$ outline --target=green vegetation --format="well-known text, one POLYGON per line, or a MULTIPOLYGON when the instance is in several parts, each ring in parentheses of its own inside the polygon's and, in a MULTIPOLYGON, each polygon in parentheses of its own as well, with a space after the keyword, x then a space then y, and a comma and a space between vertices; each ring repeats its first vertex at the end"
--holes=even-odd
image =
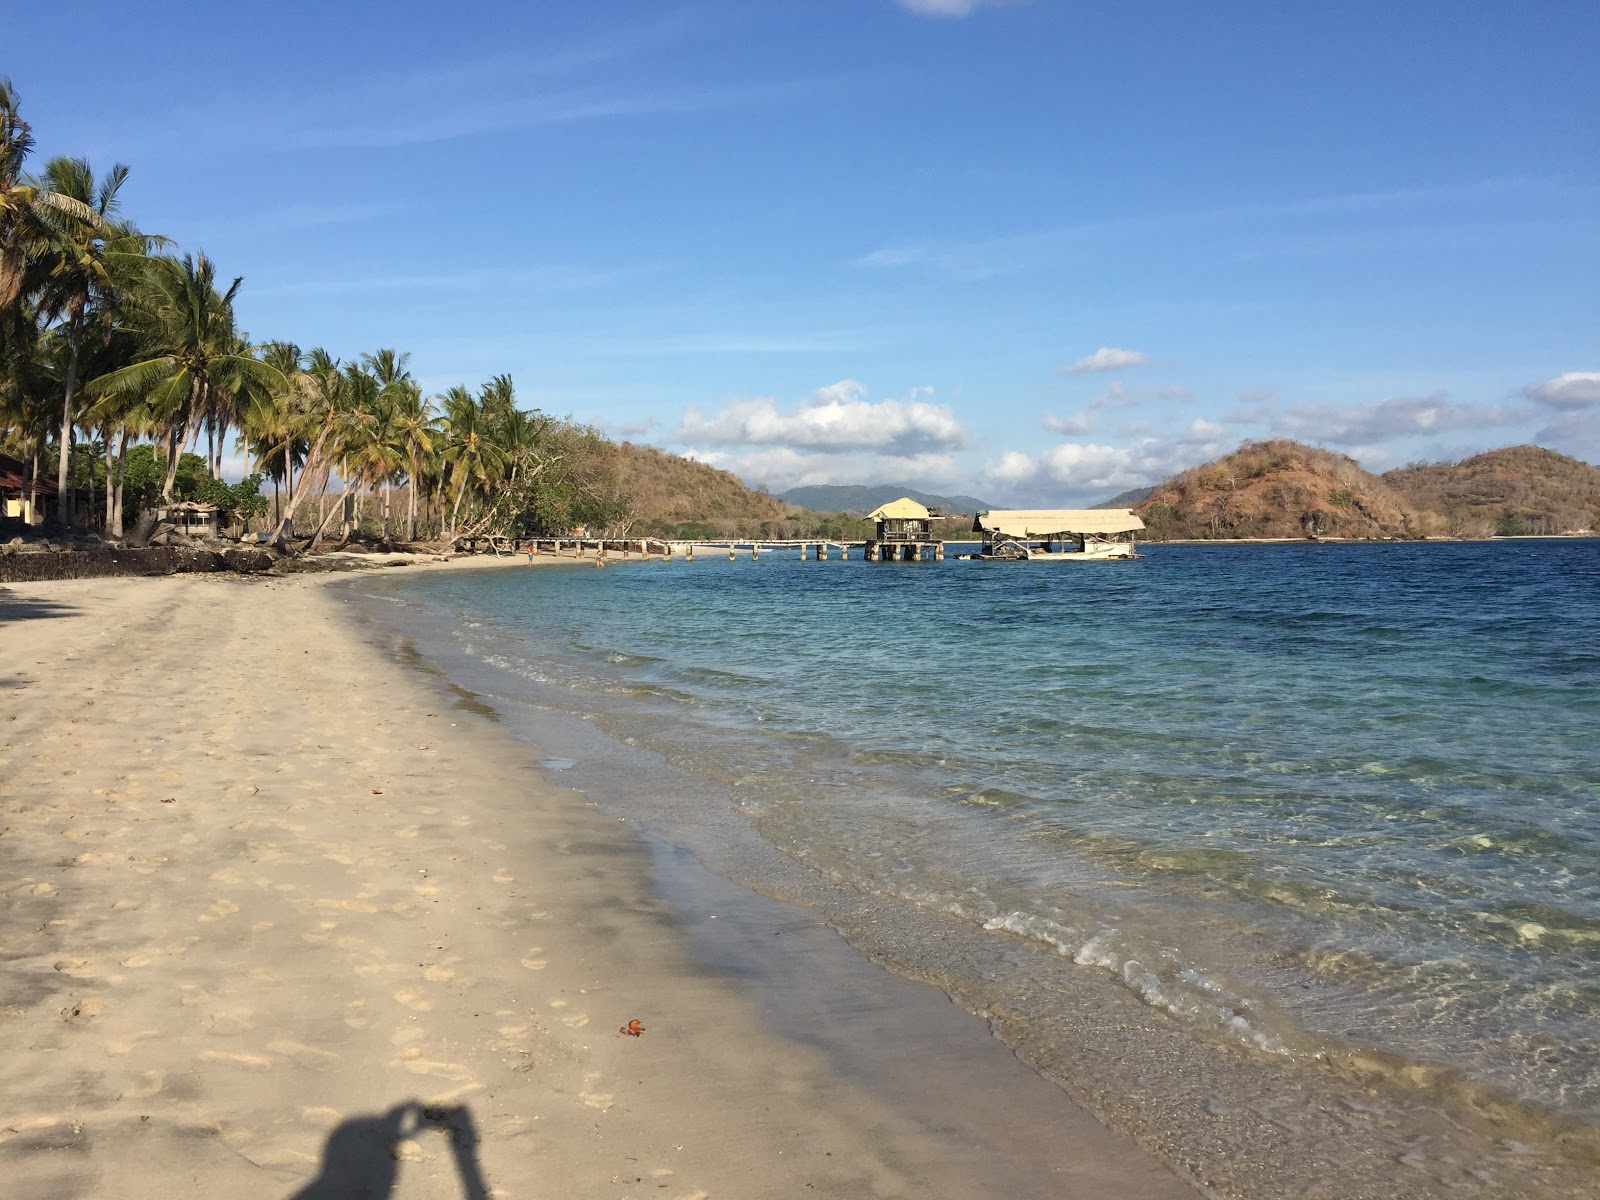
POLYGON ((270 511, 259 484, 271 480, 272 539, 280 545, 315 546, 337 516, 344 538, 356 533, 368 505, 383 540, 551 531, 587 526, 596 532, 624 533, 636 518, 616 446, 593 429, 517 405, 511 378, 499 375, 475 392, 459 386, 426 398, 408 370, 408 355, 386 348, 350 361, 283 342, 251 343, 234 319, 241 278, 223 282, 205 254, 170 254, 167 240, 142 233, 120 213, 119 194, 130 171, 120 163, 99 179, 84 159, 52 158, 35 177, 24 171, 34 141, 9 82, 0 79, 0 450, 25 462, 35 499, 54 467, 61 523, 121 537, 131 515, 164 501, 196 499, 247 519, 270 511), (230 435, 251 459, 251 474, 230 486, 220 476, 230 435), (184 450, 203 440, 204 456, 184 450))

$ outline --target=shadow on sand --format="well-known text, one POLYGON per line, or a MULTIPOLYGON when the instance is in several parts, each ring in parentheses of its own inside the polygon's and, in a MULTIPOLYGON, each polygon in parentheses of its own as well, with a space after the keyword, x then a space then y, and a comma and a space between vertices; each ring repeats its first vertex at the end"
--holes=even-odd
POLYGON ((337 1126, 326 1141, 319 1175, 291 1195, 287 1200, 388 1200, 398 1178, 400 1142, 422 1136, 442 1136, 451 1149, 464 1200, 489 1200, 490 1193, 477 1158, 478 1136, 467 1106, 435 1107, 408 1100, 381 1114, 348 1119, 337 1126))
POLYGON ((0 626, 23 621, 76 615, 83 610, 74 606, 22 596, 9 588, 0 586, 0 626))

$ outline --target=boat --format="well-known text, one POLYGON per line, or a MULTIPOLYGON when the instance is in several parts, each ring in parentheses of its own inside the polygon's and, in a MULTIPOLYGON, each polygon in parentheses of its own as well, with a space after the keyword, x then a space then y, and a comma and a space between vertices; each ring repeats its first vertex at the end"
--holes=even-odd
POLYGON ((1129 509, 1091 509, 1087 510, 992 510, 976 514, 972 531, 983 536, 982 548, 975 554, 960 557, 985 561, 1082 562, 1130 560, 1144 557, 1138 553, 1133 535, 1146 527, 1140 517, 1129 509))

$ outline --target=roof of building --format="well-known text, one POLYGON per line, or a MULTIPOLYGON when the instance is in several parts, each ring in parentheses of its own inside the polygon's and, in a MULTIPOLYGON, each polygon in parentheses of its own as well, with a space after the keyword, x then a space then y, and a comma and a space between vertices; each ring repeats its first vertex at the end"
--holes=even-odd
MULTIPOLYGON (((27 464, 20 460, 7 455, 0 455, 0 486, 9 489, 24 489, 27 485, 27 464)), ((57 483, 55 477, 41 474, 35 482, 36 491, 41 496, 58 494, 57 483)))
POLYGON ((1145 528, 1143 521, 1129 509, 1091 509, 1087 510, 994 510, 978 514, 973 525, 973 532, 990 532, 1018 538, 1037 537, 1064 533, 1077 534, 1112 534, 1138 531, 1145 528))
POLYGON ((885 504, 867 515, 867 519, 877 520, 882 519, 945 519, 930 512, 928 508, 908 497, 903 497, 885 504))

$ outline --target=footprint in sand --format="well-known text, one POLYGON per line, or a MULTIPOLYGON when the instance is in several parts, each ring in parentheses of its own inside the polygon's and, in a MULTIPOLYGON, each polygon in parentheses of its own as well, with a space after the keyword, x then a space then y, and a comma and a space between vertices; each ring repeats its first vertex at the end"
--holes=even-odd
POLYGON ((583 1014, 574 1014, 562 1018, 562 1023, 570 1028, 577 1029, 585 1027, 589 1022, 588 1016, 583 1014))
POLYGON ((433 1007, 431 1002, 426 999, 416 989, 408 988, 402 988, 394 994, 394 999, 400 1003, 418 1012, 430 1011, 433 1007))
POLYGON ((80 1024, 88 1021, 106 1009, 107 1003, 104 999, 91 997, 79 1001, 71 1007, 62 1011, 62 1020, 69 1024, 80 1024))
POLYGON ((165 1072, 161 1070, 150 1070, 142 1073, 138 1078, 138 1082, 123 1089, 117 1098, 121 1100, 150 1098, 162 1091, 165 1083, 165 1072))
POLYGON ((224 1063, 241 1066, 254 1070, 269 1070, 274 1066, 274 1060, 268 1056, 215 1050, 207 1050, 200 1054, 199 1058, 204 1061, 224 1063))
POLYGON ((225 898, 219 898, 203 913, 199 916, 198 920, 203 923, 208 923, 222 920, 241 911, 239 905, 225 898))
POLYGON ((52 964, 55 970, 75 978, 94 978, 97 973, 87 960, 77 959, 61 959, 52 964))
POLYGON ((604 1111, 613 1105, 615 1098, 613 1093, 600 1092, 593 1089, 595 1084, 604 1078, 600 1073, 589 1072, 584 1075, 585 1086, 590 1089, 579 1093, 579 1098, 589 1107, 604 1111))
MULTIPOLYGON (((548 960, 540 958, 530 958, 521 959, 521 965, 527 969, 537 971, 545 969, 548 964, 548 960)), ((537 947, 531 953, 538 953, 537 947)))
POLYGON ((322 1049, 293 1041, 280 1039, 268 1043, 267 1049, 278 1054, 291 1059, 308 1070, 327 1071, 338 1065, 338 1056, 322 1049))
POLYGON ((430 982, 446 982, 455 978, 456 973, 453 969, 440 965, 429 965, 424 970, 424 979, 430 982))

